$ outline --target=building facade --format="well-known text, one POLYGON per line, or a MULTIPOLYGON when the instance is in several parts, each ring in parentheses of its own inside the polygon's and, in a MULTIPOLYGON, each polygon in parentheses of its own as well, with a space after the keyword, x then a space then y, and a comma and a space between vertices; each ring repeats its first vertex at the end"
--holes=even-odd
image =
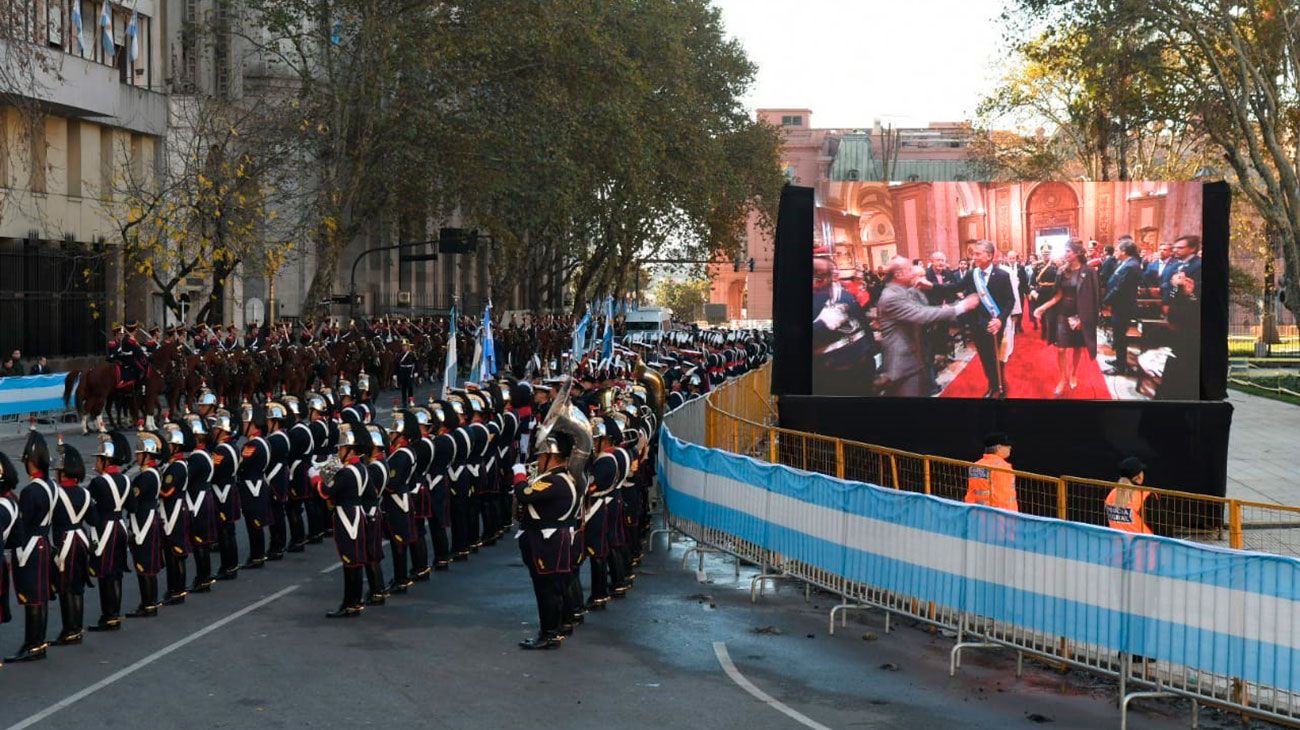
MULTIPOLYGON (((921 128, 887 128, 877 122, 869 129, 844 130, 812 127, 812 110, 792 108, 788 109, 758 109, 758 118, 781 129, 783 140, 781 155, 786 177, 791 184, 814 187, 825 181, 889 180, 911 182, 970 179, 971 173, 967 166, 969 127, 962 123, 936 122, 921 128)), ((773 247, 773 231, 762 228, 755 216, 748 222, 746 248, 748 257, 754 260, 754 271, 726 264, 711 267, 710 302, 727 304, 729 320, 772 320, 773 247)))
POLYGON ((0 102, 0 321, 18 323, 0 330, 0 350, 22 349, 26 357, 75 355, 102 351, 110 322, 144 316, 145 283, 123 266, 115 232, 116 186, 126 176, 145 180, 155 173, 167 125, 161 29, 164 20, 161 0, 137 0, 130 5, 92 0, 27 0, 6 5, 0 52, 7 67, 0 77, 6 102, 0 102))

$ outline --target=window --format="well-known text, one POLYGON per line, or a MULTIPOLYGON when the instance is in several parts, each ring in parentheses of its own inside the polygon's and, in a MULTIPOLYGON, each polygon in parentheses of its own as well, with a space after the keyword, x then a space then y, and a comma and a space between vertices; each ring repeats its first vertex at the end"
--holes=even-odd
POLYGON ((108 201, 113 199, 114 179, 114 137, 113 130, 108 127, 100 127, 100 195, 103 200, 108 201))
POLYGON ((803 126, 803 119, 802 115, 783 115, 781 122, 782 126, 803 126))
POLYGON ((34 116, 30 123, 29 137, 30 143, 30 190, 35 193, 47 193, 47 154, 46 121, 43 116, 34 116))
POLYGON ((67 122, 67 142, 66 146, 67 162, 66 168, 67 180, 67 195, 73 197, 80 197, 82 193, 81 131, 81 123, 78 119, 70 118, 67 122))

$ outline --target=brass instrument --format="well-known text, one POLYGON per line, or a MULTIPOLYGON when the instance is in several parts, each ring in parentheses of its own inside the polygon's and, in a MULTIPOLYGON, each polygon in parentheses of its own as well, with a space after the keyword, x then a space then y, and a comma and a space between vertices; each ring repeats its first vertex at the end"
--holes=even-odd
POLYGON ((644 385, 649 395, 650 406, 656 417, 657 422, 661 422, 666 402, 666 386, 662 374, 656 370, 647 366, 643 360, 638 355, 633 375, 635 379, 644 385))

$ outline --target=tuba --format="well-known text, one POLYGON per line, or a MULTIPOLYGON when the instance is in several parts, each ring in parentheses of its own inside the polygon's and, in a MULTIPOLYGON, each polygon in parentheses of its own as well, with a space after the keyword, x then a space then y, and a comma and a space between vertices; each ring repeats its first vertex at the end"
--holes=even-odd
POLYGON ((337 473, 343 469, 344 465, 339 457, 335 454, 332 454, 320 464, 318 468, 322 483, 328 485, 332 483, 337 473))
POLYGON ((650 406, 656 417, 657 421, 661 422, 666 402, 666 386, 662 374, 646 365, 644 361, 638 355, 633 375, 635 379, 646 387, 650 402, 650 406))
POLYGON ((535 444, 541 444, 554 431, 568 434, 572 438, 573 447, 568 460, 568 471, 578 485, 585 484, 585 467, 594 449, 589 422, 579 409, 570 403, 569 392, 572 380, 570 375, 564 382, 562 392, 552 404, 548 411, 546 419, 537 431, 535 444))

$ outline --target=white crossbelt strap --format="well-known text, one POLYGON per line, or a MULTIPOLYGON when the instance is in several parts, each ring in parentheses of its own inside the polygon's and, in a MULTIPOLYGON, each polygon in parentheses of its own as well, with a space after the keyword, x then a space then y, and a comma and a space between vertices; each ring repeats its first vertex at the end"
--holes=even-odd
POLYGON ((337 507, 336 512, 343 527, 350 540, 356 540, 362 520, 362 514, 361 510, 355 510, 355 520, 349 521, 348 515, 352 508, 341 507, 337 507))
POLYGON ((9 513, 9 519, 4 529, 0 534, 0 550, 7 541, 9 535, 18 517, 18 507, 11 499, 0 499, 0 507, 9 513))
POLYGON ((409 494, 390 494, 389 496, 402 512, 410 512, 409 494))
POLYGON ((165 503, 160 506, 163 519, 163 527, 164 533, 170 536, 173 532, 178 521, 181 513, 185 506, 185 499, 180 499, 175 502, 175 506, 170 515, 167 513, 167 507, 165 503))
POLYGON ((151 511, 147 515, 143 523, 138 523, 136 515, 132 514, 130 518, 132 529, 132 536, 135 544, 139 545, 143 544, 144 540, 147 536, 149 530, 156 515, 156 512, 151 511))
POLYGON ((105 532, 101 535, 96 535, 96 545, 95 552, 96 556, 102 556, 109 543, 115 528, 120 527, 120 523, 114 520, 108 520, 105 524, 105 532))
POLYGON ((254 479, 252 480, 245 480, 244 484, 250 493, 252 497, 256 498, 259 497, 264 484, 261 480, 254 479))
POLYGON ((58 571, 63 572, 66 560, 74 541, 80 541, 89 548, 89 541, 84 531, 80 526, 72 530, 68 531, 65 535, 58 553, 55 558, 55 564, 58 571))

